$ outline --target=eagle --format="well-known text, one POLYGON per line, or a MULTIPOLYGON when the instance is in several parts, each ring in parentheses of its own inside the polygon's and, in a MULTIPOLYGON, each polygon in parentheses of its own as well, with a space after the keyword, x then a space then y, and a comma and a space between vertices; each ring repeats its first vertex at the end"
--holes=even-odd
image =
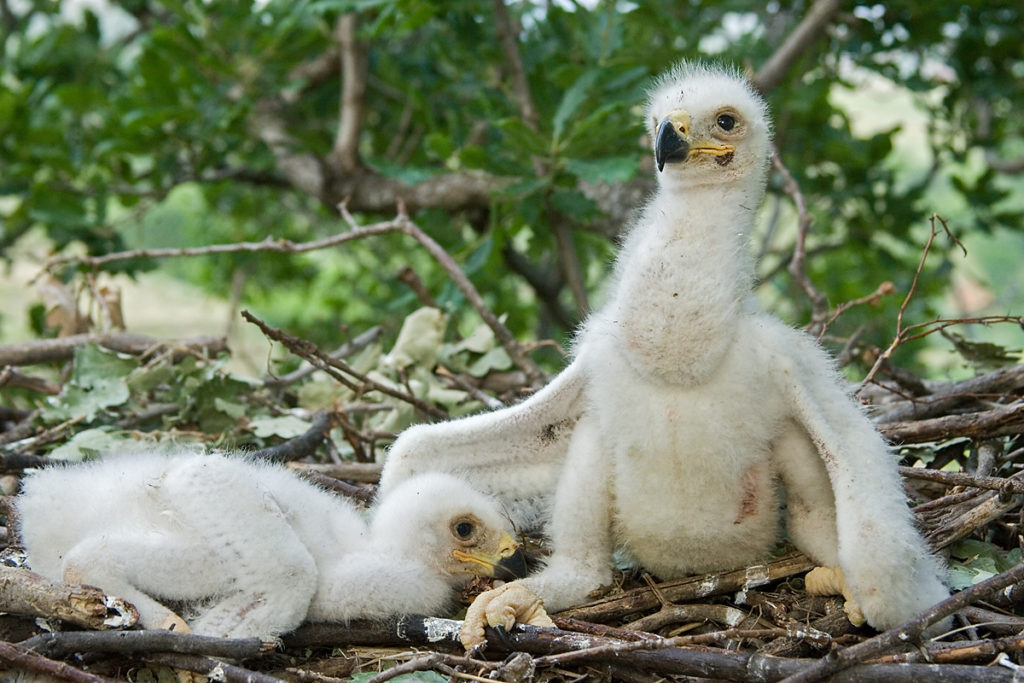
MULTIPOLYGON (((840 569, 847 591, 874 628, 890 628, 947 596, 942 567, 913 526, 896 465, 883 440, 843 386, 830 357, 813 338, 761 310, 754 296, 755 270, 748 242, 766 186, 772 152, 771 124, 765 101, 736 70, 706 63, 680 63, 655 82, 645 109, 657 170, 657 188, 626 235, 614 265, 606 302, 584 322, 575 340, 573 361, 546 386, 521 404, 452 421, 411 427, 399 436, 386 458, 381 487, 385 492, 414 474, 434 470, 455 471, 486 491, 509 501, 550 499, 548 531, 553 551, 543 570, 496 590, 513 598, 485 592, 477 601, 494 601, 495 614, 516 613, 514 602, 533 592, 555 611, 584 601, 592 591, 611 582, 615 551, 663 579, 734 568, 764 559, 779 542, 783 526, 791 542, 820 566, 840 569)), ((479 606, 475 623, 466 622, 463 641, 478 642, 483 633, 479 606)))
POLYGON ((407 479, 374 506, 369 524, 354 504, 303 479, 281 466, 225 453, 139 453, 113 455, 82 465, 49 468, 27 476, 16 504, 29 568, 50 579, 94 585, 136 606, 142 626, 229 637, 273 637, 290 631, 304 621, 332 621, 383 617, 404 613, 441 614, 474 576, 514 579, 526 575, 523 554, 510 535, 498 503, 451 475, 435 473, 407 479))

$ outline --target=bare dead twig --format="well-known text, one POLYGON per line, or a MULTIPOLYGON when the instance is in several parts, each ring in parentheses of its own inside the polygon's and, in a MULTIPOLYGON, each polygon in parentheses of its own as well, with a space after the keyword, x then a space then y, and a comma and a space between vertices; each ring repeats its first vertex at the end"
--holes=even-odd
POLYGON ((964 486, 1010 493, 1024 494, 1024 481, 1019 479, 988 476, 979 476, 957 472, 948 472, 927 468, 905 467, 899 467, 900 474, 905 477, 929 480, 938 482, 952 486, 964 486))
POLYGON ((449 417, 446 412, 429 404, 414 396, 377 382, 357 371, 346 363, 324 352, 311 342, 294 337, 268 325, 248 311, 242 311, 243 318, 255 325, 269 338, 283 344, 289 351, 315 365, 348 388, 359 394, 371 391, 377 391, 410 404, 422 412, 440 419, 449 417), (353 378, 362 384, 355 384, 349 377, 353 378))
MULTIPOLYGON (((936 223, 938 221, 947 235, 953 243, 960 247, 966 256, 966 249, 957 237, 953 234, 945 220, 937 214, 933 214, 930 218, 930 232, 909 289, 898 311, 896 326, 896 334, 893 341, 887 349, 881 353, 871 369, 861 383, 861 387, 871 382, 883 364, 887 361, 898 346, 912 338, 919 338, 926 335, 922 334, 911 337, 903 326, 903 318, 907 308, 915 292, 926 261, 934 241, 938 234, 936 223)), ((932 325, 934 321, 924 325, 932 325)))
POLYGON ((38 653, 14 643, 0 641, 0 659, 17 669, 42 674, 60 680, 76 683, 116 683, 113 679, 88 673, 62 662, 49 659, 38 653))
MULTIPOLYGON (((345 358, 367 347, 379 339, 383 331, 382 326, 374 326, 328 354, 333 358, 345 358)), ((317 370, 316 366, 308 365, 280 377, 268 376, 263 379, 265 386, 278 388, 288 386, 306 378, 317 370)))
POLYGON ((43 378, 35 377, 26 374, 9 365, 0 368, 0 388, 7 386, 11 387, 20 388, 49 395, 56 395, 60 393, 61 388, 59 384, 43 378))
POLYGON ((382 469, 382 465, 378 463, 363 463, 347 462, 339 464, 301 463, 290 462, 288 467, 299 472, 314 471, 335 479, 374 484, 379 482, 382 469))
POLYGON ((806 256, 806 239, 811 227, 812 222, 800 187, 782 161, 779 152, 775 149, 772 160, 773 164, 783 178, 784 190, 792 199, 797 210, 798 220, 796 244, 788 268, 789 272, 808 297, 812 307, 811 319, 804 328, 809 332, 817 336, 823 332, 828 313, 827 298, 813 284, 807 275, 804 264, 806 256))
POLYGON ((341 495, 355 500, 364 505, 372 502, 375 496, 375 487, 353 485, 341 480, 321 473, 313 469, 298 470, 299 476, 321 487, 335 492, 341 495))

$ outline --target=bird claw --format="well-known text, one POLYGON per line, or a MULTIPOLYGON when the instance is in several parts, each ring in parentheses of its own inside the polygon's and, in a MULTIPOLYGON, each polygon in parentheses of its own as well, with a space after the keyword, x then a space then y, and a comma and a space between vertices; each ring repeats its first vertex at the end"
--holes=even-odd
POLYGON ((856 626, 861 626, 867 621, 859 605, 852 596, 843 571, 840 567, 816 567, 807 573, 804 580, 807 593, 813 595, 841 595, 845 601, 843 609, 850 623, 856 626))
POLYGON ((468 608, 460 639, 466 649, 470 650, 481 645, 485 642, 484 630, 486 626, 501 626, 508 630, 518 623, 546 627, 554 627, 554 623, 547 614, 540 597, 518 580, 480 594, 468 608))

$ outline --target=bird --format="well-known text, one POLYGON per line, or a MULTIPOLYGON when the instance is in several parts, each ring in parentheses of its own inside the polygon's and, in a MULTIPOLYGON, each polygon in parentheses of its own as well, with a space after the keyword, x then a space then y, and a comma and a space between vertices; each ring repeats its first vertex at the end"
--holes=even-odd
MULTIPOLYGON (((677 64, 654 82, 645 107, 646 127, 652 141, 658 185, 625 236, 614 263, 605 301, 582 325, 575 338, 571 362, 543 388, 518 405, 451 421, 414 426, 401 433, 386 457, 380 486, 385 492, 413 474, 434 470, 456 471, 483 490, 505 500, 550 500, 547 526, 552 552, 543 569, 520 582, 554 611, 584 602, 592 591, 611 582, 614 552, 663 579, 736 568, 765 559, 780 540, 783 526, 790 541, 820 566, 841 568, 848 592, 872 627, 890 628, 948 596, 943 568, 913 526, 895 460, 868 417, 844 387, 831 357, 813 338, 764 311, 754 297, 755 269, 748 241, 765 191, 773 150, 771 121, 766 102, 734 67, 694 61, 677 64)), ((517 613, 487 591, 477 601, 495 600, 495 613, 517 613)), ((494 590, 502 594, 524 596, 515 582, 494 590)), ((469 632, 482 633, 481 623, 465 624, 469 632)))
POLYGON ((16 500, 22 542, 30 569, 50 579, 94 585, 135 605, 144 628, 162 628, 213 636, 273 638, 292 630, 304 621, 344 621, 409 613, 444 615, 459 591, 476 576, 512 579, 526 575, 526 564, 497 502, 450 474, 432 473, 408 479, 374 504, 369 522, 351 502, 302 479, 283 466, 230 453, 173 451, 118 453, 84 464, 43 469, 27 476, 16 500))

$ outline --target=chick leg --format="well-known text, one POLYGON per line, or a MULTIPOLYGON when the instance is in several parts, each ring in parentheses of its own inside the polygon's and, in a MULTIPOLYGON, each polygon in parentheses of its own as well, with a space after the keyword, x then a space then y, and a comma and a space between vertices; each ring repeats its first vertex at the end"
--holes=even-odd
POLYGON ((152 594, 157 591, 163 594, 187 599, 202 597, 202 591, 195 593, 196 585, 188 581, 188 575, 178 570, 182 564, 198 563, 203 561, 202 553, 197 553, 195 544, 164 534, 148 533, 106 535, 83 539, 66 554, 63 564, 63 577, 65 581, 98 586, 108 593, 127 600, 138 609, 141 626, 151 629, 165 629, 188 632, 189 628, 183 619, 157 600, 152 594))
POLYGON ((590 592, 611 580, 612 537, 611 532, 612 499, 610 489, 610 466, 607 450, 601 441, 596 418, 584 415, 578 423, 570 440, 566 461, 556 490, 550 530, 553 552, 544 569, 538 574, 480 594, 474 603, 482 600, 483 608, 471 606, 462 630, 462 641, 469 649, 485 641, 483 632, 491 617, 503 625, 508 623, 507 615, 539 615, 538 604, 541 598, 551 609, 561 609, 585 600, 590 592))
POLYGON ((184 527, 195 531, 209 552, 198 566, 192 568, 193 577, 210 586, 218 576, 230 580, 228 587, 207 594, 225 596, 193 622, 193 631, 202 634, 234 637, 255 636, 275 636, 295 628, 305 616, 316 587, 317 572, 314 559, 290 525, 271 494, 254 483, 247 463, 218 456, 186 461, 169 470, 160 491, 173 509, 174 519, 184 527))

